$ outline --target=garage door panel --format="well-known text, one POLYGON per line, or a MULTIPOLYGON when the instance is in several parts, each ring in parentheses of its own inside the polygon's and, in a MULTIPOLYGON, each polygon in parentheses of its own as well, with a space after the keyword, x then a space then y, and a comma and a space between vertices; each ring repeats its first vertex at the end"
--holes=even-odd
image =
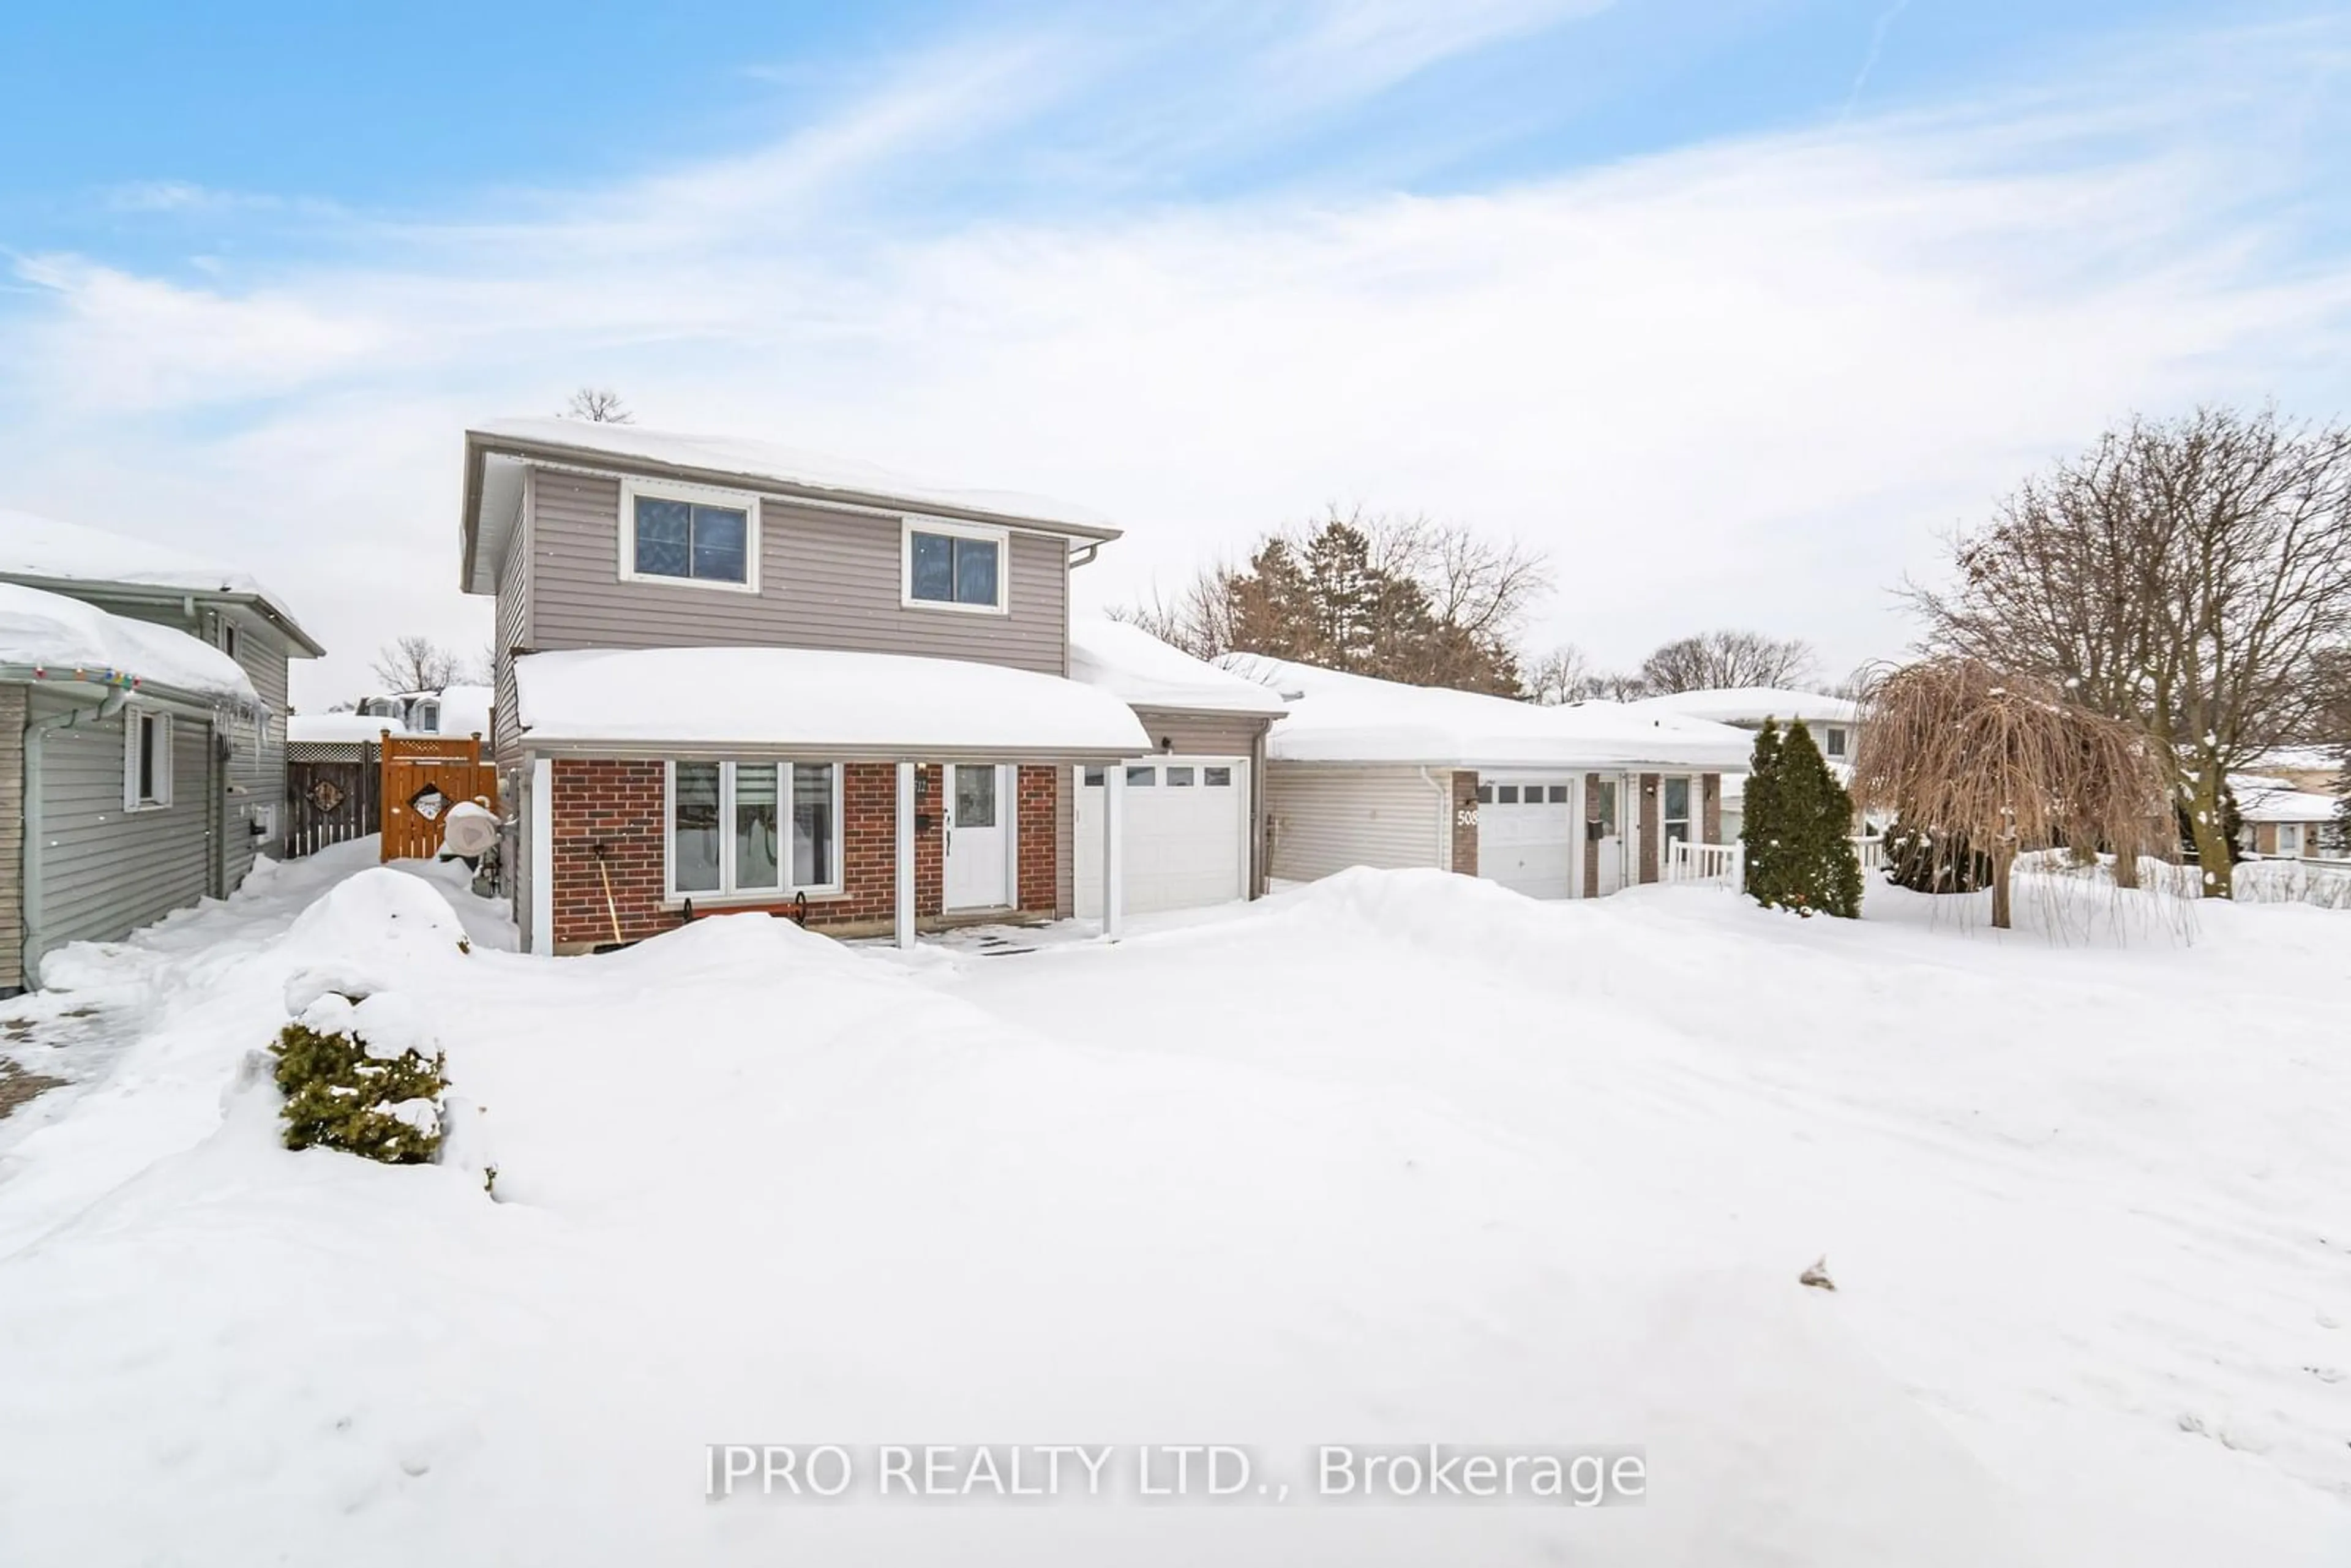
POLYGON ((1538 898, 1567 898, 1575 845, 1572 779, 1562 778, 1531 781, 1481 781, 1479 812, 1479 875, 1538 898))
MULTIPOLYGON (((1246 896, 1249 782, 1246 758, 1175 756, 1134 763, 1126 789, 1125 905, 1129 913, 1139 914, 1213 904, 1246 896)), ((1082 770, 1077 796, 1074 873, 1077 914, 1083 918, 1100 918, 1102 898, 1102 817, 1104 791, 1099 784, 1085 784, 1082 770)))

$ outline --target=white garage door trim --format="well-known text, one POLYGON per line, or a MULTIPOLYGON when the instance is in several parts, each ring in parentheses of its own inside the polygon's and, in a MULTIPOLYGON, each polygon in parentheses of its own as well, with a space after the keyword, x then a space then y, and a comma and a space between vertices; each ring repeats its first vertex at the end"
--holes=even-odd
MULTIPOLYGON (((1203 906, 1246 898, 1248 892, 1250 779, 1247 757, 1159 755, 1131 761, 1126 789, 1125 909, 1131 915, 1203 906)), ((1103 789, 1098 781, 1100 770, 1080 768, 1076 774, 1073 872, 1076 915, 1086 919, 1101 918, 1103 789)))

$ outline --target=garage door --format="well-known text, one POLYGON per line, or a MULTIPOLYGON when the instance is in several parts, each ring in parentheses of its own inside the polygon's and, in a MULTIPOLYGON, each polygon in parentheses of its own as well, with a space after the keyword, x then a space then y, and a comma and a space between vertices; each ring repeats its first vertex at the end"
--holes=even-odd
MULTIPOLYGON (((1249 765, 1245 758, 1161 756, 1126 767, 1125 908, 1132 915, 1217 904, 1247 896, 1249 765)), ((1103 790, 1102 768, 1081 769, 1075 814, 1075 904, 1081 918, 1101 917, 1103 790)))
POLYGON ((1536 898, 1566 898, 1571 894, 1570 870, 1574 845, 1572 779, 1507 782, 1481 781, 1479 792, 1479 874, 1536 898))

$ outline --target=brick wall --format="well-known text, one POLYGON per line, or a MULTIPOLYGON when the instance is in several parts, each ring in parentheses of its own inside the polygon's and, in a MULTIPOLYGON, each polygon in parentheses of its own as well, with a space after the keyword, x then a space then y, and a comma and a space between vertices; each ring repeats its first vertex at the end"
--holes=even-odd
POLYGON ((1455 771, 1451 777, 1451 869, 1456 873, 1473 876, 1479 874, 1478 774, 1473 771, 1455 771))
POLYGON ((1599 891, 1600 845, 1591 830, 1591 825, 1602 820, 1602 780, 1600 775, 1593 774, 1585 777, 1583 840, 1582 854, 1583 881, 1582 894, 1586 897, 1597 897, 1599 891))
MULTIPOLYGON (((602 844, 622 942, 634 942, 680 925, 684 912, 664 908, 665 768, 661 762, 559 758, 551 763, 554 866, 554 943, 562 949, 612 942, 613 923, 595 849, 602 844)), ((896 766, 891 763, 851 763, 842 769, 844 894, 808 900, 810 927, 883 932, 894 922, 896 839, 896 766)), ((1020 911, 1025 915, 1050 916, 1054 909, 1057 861, 1054 828, 1056 769, 1038 765, 1018 768, 1018 874, 1020 911)), ((935 924, 942 910, 944 769, 935 763, 916 769, 915 903, 918 921, 935 924)), ((697 913, 738 913, 748 907, 789 914, 789 899, 768 904, 697 905, 697 913)))
POLYGON ((1717 772, 1701 775, 1702 806, 1699 841, 1710 844, 1722 843, 1722 776, 1717 772))

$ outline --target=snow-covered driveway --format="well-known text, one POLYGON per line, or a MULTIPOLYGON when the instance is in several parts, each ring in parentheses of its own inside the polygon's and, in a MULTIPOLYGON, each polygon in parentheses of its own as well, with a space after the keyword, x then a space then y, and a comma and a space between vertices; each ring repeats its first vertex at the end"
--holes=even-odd
POLYGON ((360 877, 299 914, 339 868, 301 868, 116 953, 78 955, 78 983, 142 1022, 104 1078, 0 1156, 0 1562, 1263 1563, 2340 1563, 2351 1553, 2351 1061, 2342 1049, 2351 917, 2290 905, 2200 912, 2196 940, 2051 942, 1923 925, 1914 902, 1880 899, 1861 925, 1795 921, 1693 889, 1555 906, 1435 873, 1357 873, 1194 926, 1009 957, 852 951, 762 919, 713 920, 619 956, 547 963, 490 949, 495 923, 454 888, 475 950, 423 883, 360 877), (703 1500, 705 1444, 1233 1443, 1303 1491, 1315 1444, 1642 1445, 1651 1495, 1625 1508, 1067 1501, 703 1500), (329 952, 367 958, 431 1001, 465 1117, 463 1159, 411 1171, 277 1149, 267 1086, 230 1086, 280 1019, 286 975, 329 952), (1824 1253, 1835 1292, 1795 1282, 1824 1253))

